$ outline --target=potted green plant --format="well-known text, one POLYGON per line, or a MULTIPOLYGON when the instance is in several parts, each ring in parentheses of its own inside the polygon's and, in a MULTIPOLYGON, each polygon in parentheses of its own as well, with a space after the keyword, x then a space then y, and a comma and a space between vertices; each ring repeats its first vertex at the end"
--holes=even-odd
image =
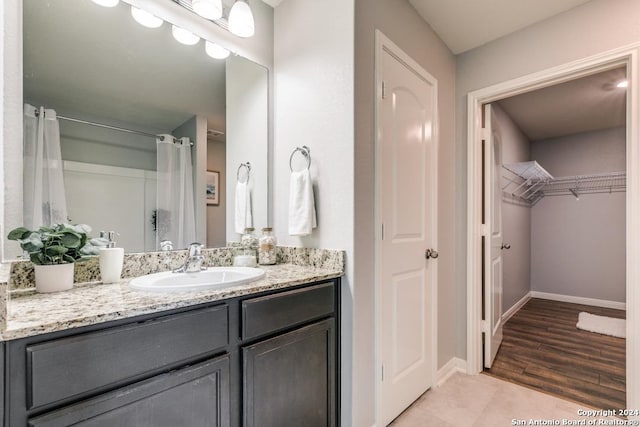
POLYGON ((8 239, 18 241, 22 249, 29 254, 29 258, 34 265, 35 272, 36 288, 37 292, 53 292, 71 289, 73 285, 74 263, 86 260, 91 255, 97 255, 99 247, 105 245, 100 238, 91 239, 88 235, 91 231, 90 227, 84 224, 75 225, 69 224, 57 224, 49 227, 42 226, 36 230, 30 230, 24 227, 20 227, 13 230, 8 234, 8 239))

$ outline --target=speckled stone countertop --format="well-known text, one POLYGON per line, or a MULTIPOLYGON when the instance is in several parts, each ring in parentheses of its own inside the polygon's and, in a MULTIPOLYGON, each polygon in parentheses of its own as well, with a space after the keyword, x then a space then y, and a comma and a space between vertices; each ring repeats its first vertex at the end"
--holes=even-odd
POLYGON ((255 282, 219 290, 188 292, 164 293, 137 291, 128 286, 129 279, 123 279, 119 284, 89 284, 77 286, 71 290, 53 294, 35 294, 11 299, 8 305, 6 326, 2 334, 3 340, 9 340, 120 319, 184 307, 271 290, 283 289, 297 285, 321 280, 339 277, 343 274, 342 268, 322 268, 289 264, 279 264, 272 266, 262 266, 266 272, 265 278, 255 282))
MULTIPOLYGON (((75 266, 73 289, 59 293, 39 294, 35 292, 33 265, 25 261, 10 262, 0 265, 0 340, 9 340, 136 316, 184 307, 271 290, 281 289, 297 285, 341 276, 344 271, 345 251, 335 250, 278 246, 277 251, 277 266, 261 266, 266 272, 265 278, 255 282, 219 290, 191 292, 161 293, 135 290, 127 285, 132 278, 161 271, 171 270, 183 264, 186 257, 186 251, 153 252, 125 254, 124 265, 121 282, 117 284, 101 284, 97 257, 75 266)), ((234 248, 214 248, 202 250, 206 266, 231 266, 233 262, 234 248)))

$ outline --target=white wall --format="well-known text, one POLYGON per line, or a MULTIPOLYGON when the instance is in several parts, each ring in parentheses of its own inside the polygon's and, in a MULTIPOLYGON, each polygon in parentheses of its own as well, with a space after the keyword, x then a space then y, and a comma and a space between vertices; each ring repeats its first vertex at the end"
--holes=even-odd
MULTIPOLYGON (((531 208, 526 206, 513 203, 513 199, 504 197, 501 205, 502 211, 503 242, 509 244, 512 248, 503 251, 503 291, 502 312, 505 312, 531 291, 530 279, 531 271, 531 208)), ((530 153, 530 142, 509 116, 497 103, 493 103, 493 132, 498 134, 501 142, 503 164, 531 160, 530 153)), ((508 172, 502 171, 503 176, 510 176, 508 172)))
POLYGON ((251 180, 252 190, 251 194, 253 225, 256 230, 268 226, 268 213, 269 187, 268 178, 269 166, 268 159, 269 145, 268 134, 269 130, 268 119, 268 70, 240 57, 230 57, 226 63, 226 103, 227 107, 226 146, 226 161, 228 174, 226 182, 226 192, 227 196, 226 215, 228 219, 226 226, 226 241, 239 241, 240 235, 235 232, 235 190, 237 182, 237 170, 241 163, 251 162, 251 180))
POLYGON ((375 421, 375 384, 377 372, 375 368, 374 257, 374 119, 375 97, 374 62, 374 29, 379 29, 390 39, 437 79, 438 85, 438 248, 440 255, 438 259, 437 307, 438 315, 438 349, 437 360, 439 369, 456 354, 456 314, 454 309, 457 297, 454 279, 456 267, 463 261, 456 258, 455 241, 455 165, 454 123, 455 115, 455 60, 453 55, 407 1, 356 0, 355 63, 355 212, 354 307, 354 344, 353 422, 347 425, 370 427, 375 421))
POLYGON ((2 173, 0 191, 3 196, 2 223, 0 227, 1 234, 0 239, 2 259, 13 258, 22 252, 15 242, 8 243, 5 237, 10 230, 23 225, 22 216, 22 131, 22 91, 23 87, 22 48, 22 2, 15 0, 0 2, 0 46, 2 57, 0 64, 0 75, 2 79, 0 86, 2 126, 0 136, 0 142, 2 157, 2 173))
MULTIPOLYGON (((156 170, 156 143, 154 138, 107 129, 63 120, 59 120, 60 128, 60 138, 62 159, 78 162, 98 164, 137 169, 156 170)), ((106 122, 102 119, 100 123, 129 128, 125 125, 106 122)), ((68 114, 72 117, 82 118, 78 115, 68 114)))
MULTIPOLYGON (((274 24, 274 104, 273 196, 273 229, 281 245, 332 248, 346 250, 346 274, 342 281, 343 321, 341 334, 342 342, 342 424, 346 426, 359 426, 364 424, 351 422, 352 405, 351 396, 352 369, 363 363, 368 365, 371 354, 370 348, 359 348, 355 345, 352 327, 354 284, 353 278, 354 258, 354 151, 353 134, 354 72, 353 68, 354 46, 354 0, 286 0, 275 9, 274 24), (289 157, 293 149, 304 144, 310 148, 312 157, 311 174, 314 180, 318 226, 311 236, 301 238, 288 236, 289 157), (352 355, 356 348, 357 364, 352 365, 352 355)), ((361 390, 371 396, 372 389, 361 390)))
MULTIPOLYGON (((545 197, 536 204, 532 211, 532 257, 531 286, 534 291, 620 302, 626 301, 625 248, 626 241, 625 218, 625 193, 583 194, 578 201, 572 196, 545 197)), ((532 146, 532 157, 553 175, 557 177, 609 172, 625 171, 625 155, 626 133, 624 128, 614 128, 534 142, 532 146)))
MULTIPOLYGON (((466 112, 466 96, 468 92, 590 56, 612 49, 640 41, 640 26, 637 18, 640 14, 640 2, 633 0, 593 0, 588 3, 458 56, 457 61, 457 138, 458 154, 456 161, 458 195, 456 203, 458 238, 458 259, 466 260, 466 143, 467 121, 466 112)), ((458 320, 460 327, 458 335, 458 357, 466 356, 466 266, 460 262, 456 277, 457 289, 461 296, 457 302, 458 320)))

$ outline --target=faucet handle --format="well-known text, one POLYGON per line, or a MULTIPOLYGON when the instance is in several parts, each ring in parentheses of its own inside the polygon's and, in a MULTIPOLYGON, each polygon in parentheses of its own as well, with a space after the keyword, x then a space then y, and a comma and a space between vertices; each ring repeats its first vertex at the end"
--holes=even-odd
POLYGON ((173 243, 169 240, 162 240, 160 243, 160 247, 161 251, 169 251, 173 250, 173 243))
POLYGON ((189 245, 188 250, 188 256, 191 257, 196 257, 201 256, 201 251, 203 247, 203 245, 199 243, 195 242, 189 245))

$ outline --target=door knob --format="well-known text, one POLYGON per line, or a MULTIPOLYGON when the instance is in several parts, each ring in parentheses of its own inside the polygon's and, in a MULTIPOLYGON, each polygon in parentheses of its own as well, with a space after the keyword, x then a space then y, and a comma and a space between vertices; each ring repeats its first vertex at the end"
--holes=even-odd
POLYGON ((430 258, 434 259, 438 258, 439 255, 437 251, 433 249, 426 249, 425 252, 425 257, 426 259, 430 259, 430 258))
POLYGON ((503 250, 507 250, 511 248, 510 244, 503 244, 505 243, 502 244, 500 249, 503 250))

